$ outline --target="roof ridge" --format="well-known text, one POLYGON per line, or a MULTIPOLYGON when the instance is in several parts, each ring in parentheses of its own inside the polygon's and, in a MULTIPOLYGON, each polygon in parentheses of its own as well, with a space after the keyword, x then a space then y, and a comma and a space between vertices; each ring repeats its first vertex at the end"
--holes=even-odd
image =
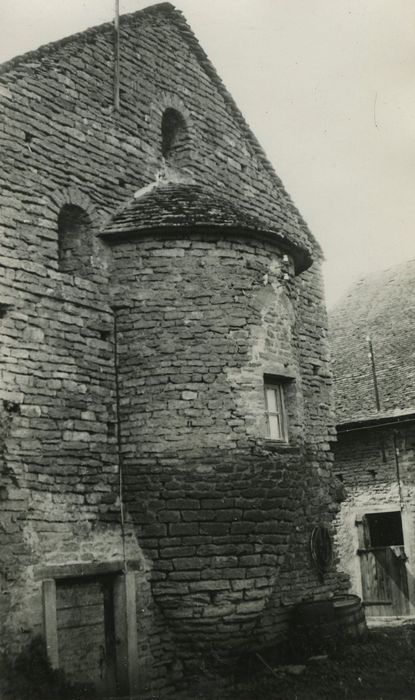
MULTIPOLYGON (((40 45, 38 48, 27 51, 12 58, 0 64, 0 76, 12 69, 29 60, 40 58, 46 56, 55 50, 81 38, 81 37, 88 38, 93 36, 106 29, 110 30, 113 26, 113 21, 107 21, 102 23, 85 29, 57 40, 40 45)), ((134 18, 138 16, 167 11, 173 14, 179 12, 171 2, 160 2, 135 11, 131 13, 125 13, 120 16, 120 24, 130 21, 134 18)))

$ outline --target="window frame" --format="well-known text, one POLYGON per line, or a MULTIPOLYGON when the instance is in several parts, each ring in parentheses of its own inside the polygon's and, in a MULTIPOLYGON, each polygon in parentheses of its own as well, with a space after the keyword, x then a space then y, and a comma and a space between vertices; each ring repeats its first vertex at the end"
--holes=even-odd
POLYGON ((286 444, 289 442, 288 429, 287 412, 285 404, 284 386, 285 382, 281 379, 275 378, 276 379, 264 376, 264 392, 265 414, 267 433, 267 439, 274 442, 286 444), (276 416, 280 427, 279 436, 274 438, 271 434, 271 427, 270 416, 276 416), (270 411, 268 404, 268 398, 267 391, 273 390, 275 397, 275 404, 278 410, 276 411, 270 411))

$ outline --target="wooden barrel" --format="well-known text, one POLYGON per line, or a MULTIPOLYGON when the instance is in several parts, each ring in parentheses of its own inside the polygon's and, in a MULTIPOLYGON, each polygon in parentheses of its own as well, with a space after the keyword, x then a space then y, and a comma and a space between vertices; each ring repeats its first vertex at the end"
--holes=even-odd
POLYGON ((321 624, 330 622, 334 617, 334 609, 332 599, 326 599, 324 600, 306 601, 297 605, 294 612, 294 616, 296 623, 312 626, 316 624, 321 624))
POLYGON ((355 638, 359 638, 365 634, 367 630, 364 608, 360 599, 357 595, 349 594, 348 595, 336 596, 333 599, 333 605, 335 613, 335 619, 344 636, 355 638))
POLYGON ((358 596, 351 594, 347 594, 323 600, 309 601, 298 604, 294 611, 294 633, 297 639, 301 640, 306 646, 322 650, 348 639, 356 639, 362 637, 367 630, 364 609, 358 596))

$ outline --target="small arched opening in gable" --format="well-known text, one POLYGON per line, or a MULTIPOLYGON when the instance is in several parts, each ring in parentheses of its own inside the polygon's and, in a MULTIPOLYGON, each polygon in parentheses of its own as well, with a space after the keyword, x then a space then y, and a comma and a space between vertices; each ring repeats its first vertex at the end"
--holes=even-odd
POLYGON ((182 114, 176 109, 169 107, 163 113, 161 126, 162 144, 162 154, 165 160, 169 165, 178 166, 183 165, 183 160, 187 155, 190 143, 189 131, 185 120, 182 114))
POLYGON ((86 277, 91 269, 92 243, 92 223, 90 218, 86 211, 77 205, 69 204, 65 204, 61 209, 58 218, 58 239, 59 271, 67 273, 76 274, 80 276, 86 277))

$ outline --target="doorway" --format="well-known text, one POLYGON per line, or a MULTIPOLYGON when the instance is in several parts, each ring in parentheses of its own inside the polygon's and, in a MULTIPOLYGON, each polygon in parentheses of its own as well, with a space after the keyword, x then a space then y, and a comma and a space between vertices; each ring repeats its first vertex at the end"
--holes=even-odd
POLYGON ((68 679, 74 682, 93 686, 102 697, 115 695, 117 691, 115 629, 113 594, 114 580, 112 576, 69 578, 58 582, 56 589, 57 632, 60 666, 68 679))
POLYGON ((63 670, 68 679, 80 683, 94 686, 100 697, 138 694, 138 657, 135 571, 121 572, 119 561, 109 563, 73 564, 45 567, 40 573, 49 574, 47 578, 42 577, 43 619, 47 654, 52 668, 63 670))
POLYGON ((366 609, 366 617, 389 616, 404 616, 410 613, 407 569, 406 565, 407 557, 405 552, 401 512, 397 511, 367 513, 356 521, 358 531, 359 547, 358 552, 360 563, 362 586, 362 599, 366 609))

